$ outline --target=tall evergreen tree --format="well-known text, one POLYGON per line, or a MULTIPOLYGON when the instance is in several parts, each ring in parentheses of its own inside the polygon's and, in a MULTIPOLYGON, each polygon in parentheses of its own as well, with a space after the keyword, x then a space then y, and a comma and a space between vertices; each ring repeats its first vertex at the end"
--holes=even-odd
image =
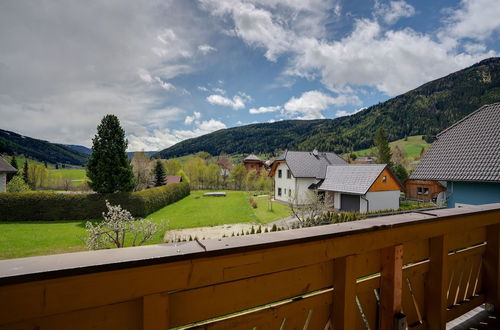
POLYGON ((128 143, 125 137, 125 132, 121 127, 118 118, 114 115, 105 115, 98 126, 96 135, 93 139, 92 153, 89 158, 87 165, 87 176, 90 180, 89 184, 92 189, 99 193, 104 193, 127 192, 132 191, 134 187, 134 181, 133 174, 129 159, 126 153, 128 143))
POLYGON ((23 168, 23 178, 24 182, 28 184, 28 162, 29 161, 25 160, 23 168))
POLYGON ((381 127, 376 131, 374 141, 376 147, 377 153, 377 157, 378 163, 383 164, 388 164, 390 168, 391 166, 392 168, 391 155, 392 157, 391 152, 389 146, 387 134, 384 128, 381 127))
MULTIPOLYGON (((17 161, 14 155, 13 155, 10 162, 11 166, 12 166, 17 169, 18 169, 17 161)), ((8 173, 7 176, 7 182, 8 182, 17 174, 15 173, 8 173)))
POLYGON ((161 160, 158 159, 156 162, 155 169, 155 185, 156 187, 161 186, 165 184, 165 171, 162 163, 161 160))

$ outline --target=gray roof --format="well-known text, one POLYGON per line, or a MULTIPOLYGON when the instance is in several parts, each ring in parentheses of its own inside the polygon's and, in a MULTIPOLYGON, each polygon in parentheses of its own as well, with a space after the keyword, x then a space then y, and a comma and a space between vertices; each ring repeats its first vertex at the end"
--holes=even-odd
POLYGON ((245 161, 263 161, 254 154, 251 154, 247 156, 244 160, 245 161))
POLYGON ((364 195, 372 185, 385 168, 387 164, 353 164, 351 165, 340 165, 328 166, 325 180, 323 182, 319 188, 319 190, 333 191, 354 194, 364 195))
POLYGON ((0 172, 3 173, 14 173, 18 170, 4 160, 2 159, 4 158, 0 157, 0 172))
POLYGON ((409 179, 418 179, 473 182, 500 182, 500 102, 489 105, 485 105, 440 133, 415 170, 411 175, 409 179))
POLYGON ((325 178, 326 170, 329 165, 340 165, 347 164, 346 161, 334 153, 328 152, 315 152, 293 151, 287 151, 276 159, 277 161, 284 160, 291 171, 294 177, 301 178, 316 178, 321 179, 325 178))

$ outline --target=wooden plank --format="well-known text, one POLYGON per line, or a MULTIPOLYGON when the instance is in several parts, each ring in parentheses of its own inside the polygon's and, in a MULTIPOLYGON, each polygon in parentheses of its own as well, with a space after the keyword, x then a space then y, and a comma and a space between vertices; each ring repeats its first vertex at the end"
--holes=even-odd
POLYGON ((495 310, 500 310, 500 224, 495 224, 497 225, 488 226, 486 230, 487 232, 487 245, 483 260, 483 270, 482 277, 484 289, 486 293, 486 302, 495 306, 495 310))
POLYGON ((395 314, 401 312, 402 300, 402 283, 403 261, 403 245, 397 245, 395 246, 386 248, 381 251, 381 262, 382 260, 381 275, 380 304, 380 329, 385 330, 389 330, 393 328, 395 314))
POLYGON ((133 301, 76 311, 39 318, 29 320, 21 322, 8 324, 0 326, 0 330, 86 330, 90 329, 95 330, 107 330, 111 329, 130 330, 142 329, 142 299, 137 299, 133 301))
POLYGON ((447 322, 451 321, 458 317, 462 315, 483 304, 485 300, 485 296, 483 295, 479 295, 472 298, 468 301, 457 305, 446 311, 446 318, 447 322))
MULTIPOLYGON (((357 298, 359 303, 358 310, 358 315, 356 325, 356 329, 360 329, 365 330, 368 328, 371 329, 377 329, 378 321, 378 317, 379 311, 378 302, 375 295, 374 289, 369 290, 362 290, 357 292, 357 298)), ((366 282, 373 282, 373 285, 380 282, 380 278, 375 278, 366 282)), ((359 288, 360 283, 358 283, 359 288)))
POLYGON ((333 328, 336 330, 349 330, 355 328, 356 316, 357 308, 355 299, 356 285, 356 279, 354 275, 354 256, 347 256, 334 260, 334 268, 335 270, 333 278, 334 291, 333 294, 333 328))
POLYGON ((463 231, 458 231, 450 235, 449 241, 449 247, 450 251, 461 249, 481 243, 486 241, 486 227, 480 227, 471 230, 463 231))
POLYGON ((288 302, 265 309, 214 322, 192 327, 191 329, 208 329, 212 330, 227 329, 260 329, 303 329, 307 330, 320 329, 328 329, 326 324, 330 324, 330 320, 332 309, 332 295, 329 291, 328 293, 288 302))
POLYGON ((415 326, 419 324, 423 323, 424 317, 423 313, 425 310, 425 284, 426 273, 407 272, 403 271, 403 287, 402 308, 403 312, 407 317, 407 322, 409 327, 415 326))
POLYGON ((454 216, 438 221, 408 225, 383 230, 366 232, 307 243, 285 244, 281 247, 261 249, 249 252, 240 252, 226 255, 195 259, 187 261, 171 262, 161 265, 130 268, 122 270, 104 272, 5 286, 0 289, 0 301, 10 301, 5 307, 0 309, 0 324, 8 323, 98 306, 102 306, 130 300, 154 293, 199 287, 264 274, 326 261, 335 258, 352 254, 360 254, 399 243, 425 239, 431 236, 456 231, 458 227, 462 231, 471 230, 478 227, 497 223, 500 219, 498 210, 486 213, 454 216))
POLYGON ((219 284, 201 288, 175 292, 171 294, 170 303, 170 318, 172 327, 183 325, 236 312, 285 299, 294 297, 331 286, 333 274, 333 260, 328 262, 284 271, 251 278, 219 284))
POLYGON ((412 263, 418 262, 423 260, 428 259, 429 253, 429 243, 428 238, 424 240, 414 240, 403 244, 404 253, 403 258, 403 264, 406 265, 412 263))
POLYGON ((380 265, 381 265, 380 261, 381 255, 380 250, 374 250, 354 256, 354 274, 356 278, 358 278, 377 273, 380 271, 380 265))
POLYGON ((434 237, 430 239, 429 251, 430 253, 429 272, 426 281, 426 299, 425 303, 426 309, 426 323, 429 330, 445 330, 446 326, 446 302, 448 275, 448 237, 444 235, 442 236, 434 237))
POLYGON ((163 330, 168 328, 170 324, 169 321, 169 296, 167 292, 162 294, 157 294, 145 296, 143 298, 143 330, 163 330))

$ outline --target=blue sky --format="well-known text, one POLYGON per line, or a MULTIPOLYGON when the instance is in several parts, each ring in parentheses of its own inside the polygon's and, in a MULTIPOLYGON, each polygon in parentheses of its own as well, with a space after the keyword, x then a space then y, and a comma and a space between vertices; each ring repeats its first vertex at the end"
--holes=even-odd
POLYGON ((253 123, 292 119, 334 118, 347 115, 492 56, 497 56, 500 51, 500 0, 423 1, 260 0, 76 1, 3 1, 0 5, 0 128, 55 142, 90 145, 98 123, 104 114, 113 113, 119 116, 129 141, 129 150, 159 150, 183 140, 223 128, 253 123))

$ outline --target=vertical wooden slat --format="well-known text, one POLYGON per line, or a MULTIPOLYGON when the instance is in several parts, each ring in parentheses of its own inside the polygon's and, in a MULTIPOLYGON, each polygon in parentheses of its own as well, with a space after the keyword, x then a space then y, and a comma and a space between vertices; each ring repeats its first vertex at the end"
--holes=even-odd
POLYGON ((446 327, 446 316, 448 281, 449 277, 448 256, 448 241, 449 239, 447 235, 434 237, 429 240, 429 253, 430 261, 429 270, 426 283, 426 316, 428 329, 432 330, 437 329, 444 330, 446 327))
POLYGON ((382 249, 381 258, 382 263, 381 272, 380 312, 380 330, 389 330, 393 328, 394 316, 401 311, 402 301, 402 278, 403 256, 403 244, 382 249))
POLYGON ((354 329, 355 327, 357 308, 355 299, 356 295, 356 278, 354 274, 354 256, 347 256, 334 260, 334 279, 333 316, 332 314, 334 329, 337 330, 344 330, 354 329))
POLYGON ((487 242, 483 265, 484 265, 483 272, 483 288, 486 295, 486 302, 493 305, 497 311, 500 310, 500 224, 496 224, 487 227, 487 242))
POLYGON ((168 311, 169 298, 167 292, 162 294, 156 294, 145 296, 143 298, 143 330, 163 330, 168 329, 169 321, 169 309, 168 311))

